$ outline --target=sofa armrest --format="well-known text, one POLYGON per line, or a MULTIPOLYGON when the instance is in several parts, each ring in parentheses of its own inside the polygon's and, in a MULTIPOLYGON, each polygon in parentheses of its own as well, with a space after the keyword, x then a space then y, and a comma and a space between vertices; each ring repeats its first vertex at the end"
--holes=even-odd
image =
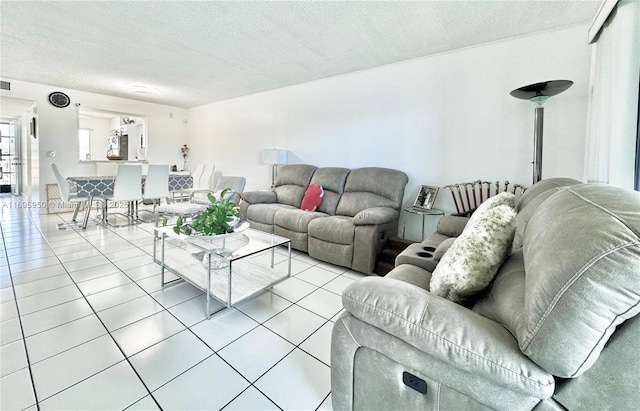
POLYGON ((361 211, 356 214, 353 219, 353 225, 378 225, 388 223, 398 219, 399 217, 399 211, 389 207, 373 207, 361 211))
POLYGON ((445 235, 449 237, 456 237, 460 235, 464 229, 469 219, 468 217, 465 217, 450 215, 442 217, 438 222, 437 229, 438 233, 445 235))
POLYGON ((519 351, 518 342, 503 326, 468 309, 408 283, 388 278, 361 278, 343 291, 342 301, 345 309, 355 317, 404 341, 425 353, 454 367, 493 382, 503 387, 540 398, 548 398, 554 393, 554 378, 519 351))
POLYGON ((271 191, 253 191, 251 192, 245 192, 241 194, 241 198, 248 203, 252 204, 265 203, 277 203, 277 196, 275 192, 271 191))

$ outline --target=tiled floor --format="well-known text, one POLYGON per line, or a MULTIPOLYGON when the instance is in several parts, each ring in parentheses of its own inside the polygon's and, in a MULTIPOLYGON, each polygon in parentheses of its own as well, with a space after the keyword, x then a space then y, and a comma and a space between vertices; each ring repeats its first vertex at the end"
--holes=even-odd
MULTIPOLYGON (((152 261, 153 227, 149 224, 118 228, 91 225, 87 230, 58 230, 56 225, 72 214, 50 215, 28 213, 23 209, 4 207, 0 209, 2 240, 0 247, 0 378, 0 410, 40 409, 107 410, 197 409, 202 410, 322 410, 331 409, 329 352, 331 329, 342 308, 340 295, 342 290, 361 274, 314 260, 304 253, 293 252, 292 277, 257 297, 205 320, 204 294, 185 282, 162 290, 159 277, 160 267, 152 261)), ((13 197, 2 195, 0 203, 15 201, 13 197)))

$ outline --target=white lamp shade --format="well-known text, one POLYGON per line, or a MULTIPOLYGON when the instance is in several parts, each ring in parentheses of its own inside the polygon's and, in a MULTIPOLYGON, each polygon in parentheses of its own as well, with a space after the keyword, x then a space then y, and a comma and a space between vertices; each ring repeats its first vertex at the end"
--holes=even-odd
POLYGON ((281 149, 263 149, 263 163, 270 164, 287 164, 287 150, 281 149))

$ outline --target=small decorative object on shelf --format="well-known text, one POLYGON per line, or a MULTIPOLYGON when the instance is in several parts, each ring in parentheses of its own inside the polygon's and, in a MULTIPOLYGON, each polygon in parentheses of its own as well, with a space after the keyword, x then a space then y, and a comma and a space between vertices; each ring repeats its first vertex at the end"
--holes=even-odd
POLYGON ((181 148, 181 153, 183 157, 183 170, 186 170, 187 158, 188 154, 190 150, 186 143, 181 148))
MULTIPOLYGON (((176 224, 173 229, 176 234, 210 236, 221 235, 233 233, 235 229, 240 223, 237 205, 225 196, 229 189, 226 189, 221 192, 219 201, 212 193, 208 193, 208 198, 211 203, 205 212, 193 218, 189 224, 184 224, 182 217, 178 217, 176 224)), ((166 217, 162 222, 163 226, 167 225, 166 217)))

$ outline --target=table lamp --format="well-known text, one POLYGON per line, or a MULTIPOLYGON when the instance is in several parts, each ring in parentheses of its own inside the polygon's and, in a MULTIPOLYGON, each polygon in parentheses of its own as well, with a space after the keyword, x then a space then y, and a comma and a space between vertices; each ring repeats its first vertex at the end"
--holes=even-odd
POLYGON ((287 163, 287 150, 281 149, 263 149, 263 163, 272 165, 271 180, 271 189, 275 188, 274 187, 275 181, 277 174, 277 169, 278 165, 285 164, 287 163))

